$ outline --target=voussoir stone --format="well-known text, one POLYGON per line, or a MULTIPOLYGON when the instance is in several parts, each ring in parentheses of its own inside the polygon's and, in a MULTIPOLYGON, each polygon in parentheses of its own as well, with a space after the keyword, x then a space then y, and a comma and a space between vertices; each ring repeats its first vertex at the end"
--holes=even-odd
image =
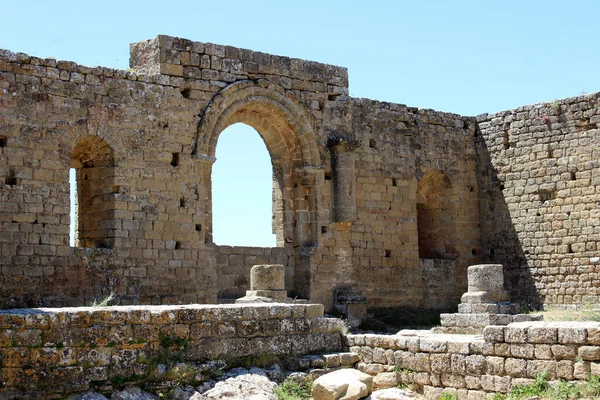
POLYGON ((341 369, 336 371, 326 374, 318 378, 313 382, 312 393, 313 400, 357 400, 366 397, 371 393, 373 381, 373 377, 369 375, 353 369, 341 369))

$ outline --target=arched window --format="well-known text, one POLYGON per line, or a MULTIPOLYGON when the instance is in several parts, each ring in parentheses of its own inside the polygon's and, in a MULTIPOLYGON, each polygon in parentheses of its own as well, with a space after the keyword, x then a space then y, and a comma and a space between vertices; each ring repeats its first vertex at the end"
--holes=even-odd
POLYGON ((75 233, 71 244, 78 247, 113 248, 117 225, 114 219, 114 192, 118 191, 114 188, 114 157, 112 148, 102 139, 96 136, 88 136, 79 140, 73 149, 71 155, 70 184, 76 187, 75 193, 71 192, 71 215, 75 215, 71 220, 71 231, 75 233))
POLYGON ((216 151, 216 160, 212 170, 212 202, 213 224, 213 242, 220 245, 273 247, 277 245, 276 236, 277 230, 282 228, 283 224, 281 191, 278 184, 273 179, 273 168, 270 155, 260 135, 251 126, 238 123, 228 127, 220 133, 216 151))
POLYGON ((455 219, 454 211, 455 207, 451 182, 443 172, 436 170, 426 173, 419 182, 417 190, 418 241, 419 247, 419 257, 423 259, 451 259, 457 257, 453 234, 455 219))

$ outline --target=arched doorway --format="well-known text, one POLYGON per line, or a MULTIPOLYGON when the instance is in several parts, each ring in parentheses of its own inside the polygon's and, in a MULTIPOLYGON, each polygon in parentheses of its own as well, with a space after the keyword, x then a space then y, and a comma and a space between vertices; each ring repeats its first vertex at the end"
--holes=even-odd
POLYGON ((106 141, 97 136, 86 136, 78 140, 71 153, 70 164, 71 170, 70 175, 75 178, 73 184, 76 188, 75 193, 71 193, 71 214, 75 217, 70 221, 74 228, 74 238, 73 243, 74 247, 111 248, 114 244, 115 234, 113 186, 114 180, 114 155, 113 150, 106 141))

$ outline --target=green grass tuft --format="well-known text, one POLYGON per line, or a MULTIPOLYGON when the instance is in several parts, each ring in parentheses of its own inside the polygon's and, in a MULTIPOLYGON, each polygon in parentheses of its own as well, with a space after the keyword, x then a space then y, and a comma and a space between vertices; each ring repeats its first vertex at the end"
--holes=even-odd
POLYGON ((288 378, 277 387, 274 392, 278 399, 279 400, 309 400, 311 397, 312 385, 315 378, 311 375, 306 375, 304 378, 298 379, 288 378))

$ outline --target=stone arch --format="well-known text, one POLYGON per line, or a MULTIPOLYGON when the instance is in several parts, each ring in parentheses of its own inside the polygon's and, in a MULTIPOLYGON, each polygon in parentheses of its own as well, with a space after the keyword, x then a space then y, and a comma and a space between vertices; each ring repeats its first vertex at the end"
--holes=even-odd
MULTIPOLYGON (((246 80, 233 83, 216 94, 203 112, 192 154, 198 159, 205 159, 211 167, 213 161, 219 136, 224 129, 235 123, 244 123, 254 128, 263 139, 271 157, 274 179, 274 224, 279 226, 275 230, 279 246, 289 245, 297 246, 313 244, 316 239, 316 197, 314 192, 315 174, 323 172, 322 163, 314 132, 308 118, 300 105, 286 95, 285 89, 267 80, 251 81, 246 80)), ((212 242, 212 199, 208 199, 207 210, 210 216, 207 222, 208 229, 207 240, 212 242)), ((205 182, 210 182, 210 167, 205 172, 205 182)))
POLYGON ((258 83, 246 80, 233 83, 215 95, 205 110, 199 125, 198 134, 193 154, 203 154, 213 158, 219 134, 228 126, 238 122, 246 123, 256 129, 263 138, 273 158, 279 156, 279 140, 286 146, 294 161, 298 161, 309 166, 320 166, 321 162, 314 132, 308 119, 299 105, 286 96, 284 89, 279 86, 261 79, 258 83))
POLYGON ((70 167, 76 170, 77 189, 75 227, 75 247, 110 248, 114 246, 115 232, 114 209, 114 180, 115 176, 114 161, 114 152, 112 148, 105 140, 98 136, 82 136, 76 143, 71 152, 70 161, 70 167))
POLYGON ((455 204, 451 201, 453 186, 448 176, 440 170, 435 170, 425 173, 418 183, 417 192, 417 212, 419 255, 420 259, 452 259, 457 257, 456 250, 453 245, 453 240, 455 204))

